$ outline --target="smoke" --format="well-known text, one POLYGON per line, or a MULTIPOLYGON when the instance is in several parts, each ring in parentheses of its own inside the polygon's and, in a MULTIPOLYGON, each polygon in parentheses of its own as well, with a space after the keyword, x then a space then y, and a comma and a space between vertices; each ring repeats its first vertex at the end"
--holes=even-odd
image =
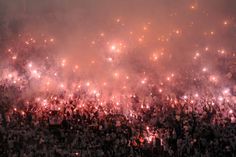
MULTIPOLYGON (((2 45, 2 50, 20 35, 31 34, 35 37, 50 36, 56 41, 52 51, 47 51, 53 54, 56 65, 65 64, 59 79, 70 84, 74 80, 79 79, 85 82, 91 82, 110 91, 123 91, 126 86, 131 90, 138 88, 147 82, 158 83, 173 73, 184 81, 188 79, 181 73, 182 69, 191 69, 195 65, 199 65, 192 70, 200 70, 206 66, 215 73, 221 73, 218 62, 212 53, 222 50, 229 52, 235 51, 235 28, 236 2, 233 0, 196 0, 188 1, 182 0, 178 1, 164 0, 135 0, 121 1, 101 0, 97 1, 91 0, 72 0, 68 1, 56 0, 12 0, 12 1, 0 1, 0 30, 2 45), (195 55, 200 54, 199 60, 194 60, 195 55), (223 25, 225 21, 228 26, 223 25)), ((36 60, 37 56, 30 60, 36 60)))

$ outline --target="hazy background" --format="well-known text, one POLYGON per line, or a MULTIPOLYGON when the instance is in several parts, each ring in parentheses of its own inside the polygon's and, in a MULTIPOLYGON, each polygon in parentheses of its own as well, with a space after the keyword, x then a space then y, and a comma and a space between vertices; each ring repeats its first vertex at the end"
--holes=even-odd
MULTIPOLYGON (((236 7, 236 0, 132 0, 30 0, 0 0, 0 45, 2 50, 18 36, 18 34, 30 33, 36 36, 43 34, 47 34, 53 36, 56 42, 55 52, 59 58, 65 58, 69 64, 68 69, 78 64, 80 70, 77 74, 84 79, 101 81, 106 80, 114 85, 120 85, 119 81, 113 81, 113 74, 118 71, 126 75, 133 76, 137 80, 148 75, 149 80, 154 80, 168 73, 184 68, 193 62, 192 60, 193 56, 196 52, 201 52, 207 47, 213 52, 223 48, 231 52, 236 51, 236 27, 235 23, 236 7), (118 42, 122 42, 126 47, 122 50, 121 55, 111 54, 111 45, 118 42), (165 53, 157 65, 150 62, 150 56, 157 51, 159 56, 163 51, 165 53), (107 62, 108 57, 112 57, 114 61, 112 64, 107 62), (223 23, 225 20, 229 22, 229 27, 225 28, 223 23), (141 44, 137 41, 141 36, 145 36, 141 44), (168 41, 160 41, 159 38, 168 39, 168 41), (214 31, 214 35, 208 35, 214 31), (104 37, 101 37, 101 33, 104 33, 104 37), (129 35, 131 31, 134 35, 129 35), (144 27, 148 29, 143 31, 144 27)), ((199 64, 206 63, 214 69, 218 61, 211 59, 211 53, 207 58, 202 60, 199 64)))

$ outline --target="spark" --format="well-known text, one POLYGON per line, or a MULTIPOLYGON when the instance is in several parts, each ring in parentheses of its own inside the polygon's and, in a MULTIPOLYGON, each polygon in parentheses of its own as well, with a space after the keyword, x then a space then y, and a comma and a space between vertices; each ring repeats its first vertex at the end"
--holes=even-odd
POLYGON ((147 79, 148 78, 143 78, 145 79, 141 80, 141 83, 144 84, 146 83, 147 79))
POLYGON ((106 59, 109 61, 107 62, 112 62, 114 60, 110 57, 106 59))
POLYGON ((100 36, 103 37, 106 35, 104 33, 100 33, 100 36))
POLYGON ((203 68, 202 71, 205 72, 207 71, 207 68, 203 68))
POLYGON ((11 57, 13 58, 11 59, 16 60, 17 58, 17 56, 15 55, 11 57))
POLYGON ((118 71, 117 73, 116 71, 114 74, 115 77, 118 77, 119 75, 118 71))
POLYGON ((219 101, 223 101, 225 99, 221 96, 219 96, 218 99, 219 101))
POLYGON ((209 79, 210 81, 216 83, 218 81, 216 76, 212 75, 209 77, 209 79))
POLYGON ((60 84, 60 88, 64 88, 65 87, 64 84, 60 84))
POLYGON ((61 63, 61 65, 63 68, 66 64, 66 60, 64 58, 61 63))
POLYGON ((228 21, 224 21, 223 23, 225 26, 228 25, 228 21))
POLYGON ((184 95, 183 98, 184 99, 186 100, 188 97, 189 96, 184 95))
POLYGON ((117 49, 117 46, 113 44, 110 48, 113 52, 114 51, 117 49))
POLYGON ((217 51, 220 52, 218 53, 225 54, 225 50, 223 49, 221 49, 217 51))
POLYGON ((29 63, 28 66, 30 68, 33 66, 32 63, 29 63))
POLYGON ((224 89, 222 93, 225 94, 229 94, 230 90, 228 89, 224 89))
POLYGON ((190 9, 195 10, 196 8, 196 6, 195 5, 192 5, 191 4, 190 9))
POLYGON ((117 23, 120 23, 121 20, 118 18, 116 20, 117 23))
POLYGON ((88 82, 87 81, 86 86, 90 86, 90 82, 88 82))
POLYGON ((8 74, 8 77, 11 78, 14 76, 12 74, 8 74))
POLYGON ((97 43, 95 41, 91 41, 91 44, 94 45, 97 43))
POLYGON ((143 42, 143 39, 142 38, 138 38, 139 43, 140 42, 143 42))
POLYGON ((77 65, 75 65, 75 69, 78 69, 80 67, 77 65))
POLYGON ((178 36, 181 32, 180 30, 176 30, 175 32, 178 36))
POLYGON ((51 37, 50 42, 54 42, 54 39, 52 38, 51 37))

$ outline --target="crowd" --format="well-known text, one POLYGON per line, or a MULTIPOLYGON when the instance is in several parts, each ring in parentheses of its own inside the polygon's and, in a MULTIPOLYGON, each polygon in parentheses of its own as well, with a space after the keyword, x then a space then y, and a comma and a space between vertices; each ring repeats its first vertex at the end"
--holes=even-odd
MULTIPOLYGON (((23 49, 17 50, 23 53, 16 58, 14 50, 8 49, 11 60, 4 64, 7 70, 2 72, 0 82, 0 157, 119 157, 230 157, 236 157, 236 115, 235 98, 231 92, 227 90, 222 92, 220 87, 233 86, 222 79, 223 85, 217 82, 217 77, 210 74, 203 75, 194 71, 194 67, 188 67, 192 70, 181 70, 166 81, 176 80, 164 86, 163 83, 158 87, 153 86, 149 89, 152 83, 147 82, 146 78, 141 81, 142 88, 138 93, 130 95, 126 93, 126 97, 116 98, 121 100, 117 101, 113 99, 109 100, 103 100, 103 94, 93 90, 90 92, 88 86, 91 84, 85 83, 86 89, 81 89, 71 94, 72 89, 65 89, 64 84, 56 85, 60 91, 57 94, 51 93, 45 88, 36 91, 34 88, 47 87, 48 84, 44 82, 44 76, 40 75, 40 71, 45 74, 47 79, 50 75, 55 82, 60 82, 60 75, 55 70, 57 66, 51 63, 54 59, 50 60, 50 57, 44 48, 48 41, 52 42, 55 40, 45 40, 43 46, 35 47, 32 48, 28 45, 35 42, 33 38, 25 42, 27 47, 23 49), (189 90, 194 90, 193 94, 186 94, 189 90), (32 64, 31 60, 39 61, 32 64), (45 62, 42 63, 43 57, 45 62), (194 92, 198 91, 199 95, 194 92), (53 71, 50 67, 54 67, 53 71)), ((139 89, 139 87, 132 92, 139 89)))
MULTIPOLYGON (((233 104, 227 102, 223 100, 220 102, 214 99, 202 98, 191 100, 191 95, 186 98, 181 98, 154 94, 148 97, 148 104, 142 101, 138 96, 134 96, 127 100, 129 111, 124 113, 124 109, 128 107, 122 104, 117 108, 113 101, 102 104, 98 98, 87 95, 83 93, 78 93, 72 97, 66 97, 62 95, 51 97, 47 99, 48 108, 42 105, 43 100, 33 101, 21 102, 21 108, 13 107, 9 109, 5 116, 6 124, 1 123, 0 128, 0 156, 5 157, 69 157, 127 157, 167 157, 171 156, 182 157, 186 156, 205 157, 227 156, 232 157, 236 156, 236 116, 233 104)), ((2 123, 4 114, 0 115, 2 123)))

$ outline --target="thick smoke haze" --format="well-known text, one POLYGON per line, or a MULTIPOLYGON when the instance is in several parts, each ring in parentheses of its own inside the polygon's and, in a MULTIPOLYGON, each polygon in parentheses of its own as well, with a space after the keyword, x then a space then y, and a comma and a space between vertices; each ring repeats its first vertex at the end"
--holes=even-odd
MULTIPOLYGON (((74 77, 83 80, 88 80, 99 84, 108 83, 108 90, 111 91, 127 85, 131 88, 139 88, 136 82, 148 81, 158 83, 163 79, 174 73, 176 76, 183 77, 184 69, 192 68, 193 61, 200 66, 194 70, 200 70, 205 66, 217 73, 222 73, 219 69, 218 60, 214 59, 214 52, 222 50, 229 52, 235 52, 236 30, 235 22, 236 8, 236 1, 232 0, 181 0, 177 1, 171 0, 130 0, 126 1, 104 0, 70 0, 66 1, 60 0, 10 0, 10 1, 0 1, 0 32, 1 46, 7 48, 9 41, 15 41, 19 35, 30 34, 36 36, 48 35, 52 37, 55 42, 52 53, 56 59, 56 63, 64 62, 65 66, 61 76, 64 81, 70 82, 74 77), (204 58, 197 61, 193 59, 197 53, 204 58), (75 66, 79 69, 75 72, 72 70, 75 66), (206 53, 206 49, 210 51, 206 53)), ((228 69, 222 74, 227 76, 228 69)))

